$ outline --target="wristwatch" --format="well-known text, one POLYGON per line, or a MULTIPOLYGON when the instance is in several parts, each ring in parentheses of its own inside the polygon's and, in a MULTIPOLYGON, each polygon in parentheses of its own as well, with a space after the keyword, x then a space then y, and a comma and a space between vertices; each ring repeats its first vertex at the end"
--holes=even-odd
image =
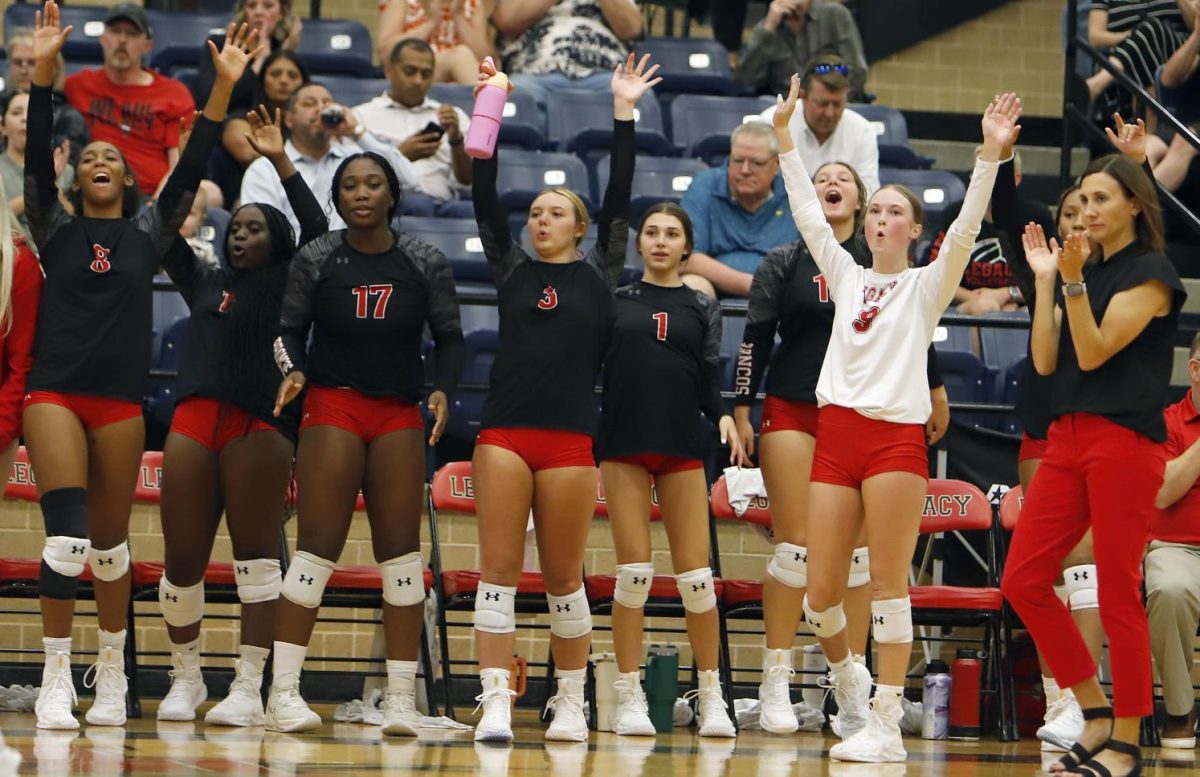
POLYGON ((1085 294, 1086 290, 1086 283, 1082 282, 1069 282, 1063 284, 1062 289, 1064 296, 1070 298, 1075 297, 1079 297, 1085 294))
POLYGON ((1023 300, 1019 286, 1014 284, 1008 287, 1009 298, 1011 302, 1021 304, 1023 300))

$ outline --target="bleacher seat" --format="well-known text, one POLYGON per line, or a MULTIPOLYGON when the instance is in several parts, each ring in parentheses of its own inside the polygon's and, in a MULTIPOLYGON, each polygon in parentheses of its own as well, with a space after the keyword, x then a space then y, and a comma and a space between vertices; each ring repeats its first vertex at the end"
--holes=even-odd
MULTIPOLYGON (((961 402, 984 403, 993 401, 998 371, 985 365, 972 351, 944 350, 938 348, 938 358, 948 397, 951 402, 961 402)), ((955 420, 976 428, 995 429, 999 422, 999 415, 987 413, 957 412, 952 414, 955 420)))
POLYGON ((925 223, 932 226, 943 223, 949 206, 959 202, 965 197, 966 188, 962 180, 953 173, 943 170, 913 170, 890 168, 880 168, 880 184, 900 184, 909 188, 920 198, 926 213, 925 223))
MULTIPOLYGON (((1025 358, 1028 352, 1029 332, 1027 328, 1015 328, 983 326, 979 328, 981 355, 985 364, 1003 371, 1016 362, 1025 358)), ((998 313, 991 316, 1020 317, 1027 318, 1028 314, 1024 311, 1009 313, 998 313)))
MULTIPOLYGON (((187 318, 177 320, 167 329, 162 338, 161 348, 157 356, 153 361, 153 367, 164 370, 177 371, 187 343, 187 335, 189 322, 187 318)), ((151 392, 146 403, 152 419, 164 429, 169 428, 172 415, 177 399, 176 390, 176 378, 157 378, 152 381, 151 392)))
MULTIPOLYGON (((654 204, 664 201, 679 202, 690 186, 694 176, 707 169, 706 165, 700 160, 637 156, 632 187, 632 195, 629 211, 632 228, 636 229, 645 211, 654 204)), ((597 188, 593 193, 597 202, 601 201, 610 177, 609 158, 607 154, 596 162, 597 188)))
POLYGON ((357 76, 374 75, 379 72, 373 65, 373 46, 370 32, 361 22, 345 19, 316 19, 306 18, 297 52, 312 74, 343 74, 357 76))
POLYGON ((424 218, 405 216, 401 219, 401 230, 432 245, 447 255, 456 280, 488 281, 492 279, 478 234, 478 228, 475 221, 468 219, 424 218))
POLYGON ((197 68, 200 57, 209 57, 206 41, 210 36, 217 36, 218 40, 222 40, 230 18, 228 13, 203 14, 148 10, 147 12, 154 35, 154 47, 147 60, 148 67, 170 76, 174 68, 180 67, 197 68))
POLYGON ((591 211, 590 185, 587 169, 582 161, 574 155, 565 153, 506 150, 500 156, 497 186, 501 203, 510 213, 527 210, 535 198, 546 188, 564 186, 579 194, 591 211))
MULTIPOLYGON (((535 151, 547 148, 549 144, 546 138, 545 123, 533 97, 520 91, 510 94, 503 111, 503 119, 498 139, 499 145, 535 151)), ((469 117, 472 113, 474 100, 472 85, 436 84, 430 90, 428 97, 439 102, 449 103, 463 110, 469 117)))
POLYGON ((390 91, 390 82, 385 78, 364 78, 340 75, 323 75, 317 79, 328 88, 337 103, 352 108, 367 102, 385 93, 390 91))
MULTIPOLYGON (((561 150, 582 156, 598 148, 612 148, 613 100, 611 94, 603 91, 564 90, 555 92, 547 107, 547 139, 561 150)), ((645 94, 635 108, 635 142, 639 151, 658 156, 673 153, 674 147, 663 133, 661 109, 653 94, 645 94)))
MULTIPOLYGON (((98 6, 69 5, 65 7, 60 4, 60 15, 62 27, 73 26, 74 30, 63 46, 63 56, 68 62, 91 63, 89 67, 104 60, 98 37, 104 32, 104 24, 109 8, 107 4, 98 6)), ((18 28, 32 30, 36 13, 42 9, 42 3, 11 3, 5 11, 4 19, 6 44, 18 28)))
POLYGON ((881 167, 894 167, 906 169, 928 169, 934 161, 932 158, 917 155, 912 149, 909 143, 906 120, 900 111, 891 107, 875 104, 849 104, 847 108, 859 114, 869 121, 876 133, 879 152, 879 163, 881 167))
MULTIPOLYGON (((491 370, 499 344, 498 331, 491 329, 480 329, 468 333, 465 338, 465 356, 461 383, 488 386, 491 370)), ((479 433, 483 406, 486 396, 484 391, 463 388, 451 397, 450 415, 445 432, 446 436, 472 442, 479 433)))
POLYGON ((635 44, 635 54, 639 58, 648 53, 660 68, 656 75, 664 79, 657 89, 663 93, 735 94, 739 88, 733 80, 727 52, 723 46, 711 39, 654 37, 643 39, 635 44))
MULTIPOLYGON (((150 358, 155 359, 160 351, 162 338, 167 330, 179 320, 188 317, 189 311, 186 303, 178 292, 173 290, 155 289, 152 298, 152 324, 154 336, 150 358)), ((162 280, 169 280, 165 275, 161 274, 157 277, 162 280)))
POLYGON ((746 122, 758 120, 762 111, 774 104, 773 98, 759 97, 725 97, 709 95, 681 94, 671 102, 670 109, 672 136, 675 144, 682 148, 685 156, 701 158, 711 165, 718 158, 727 156, 729 152, 729 134, 738 126, 746 122))

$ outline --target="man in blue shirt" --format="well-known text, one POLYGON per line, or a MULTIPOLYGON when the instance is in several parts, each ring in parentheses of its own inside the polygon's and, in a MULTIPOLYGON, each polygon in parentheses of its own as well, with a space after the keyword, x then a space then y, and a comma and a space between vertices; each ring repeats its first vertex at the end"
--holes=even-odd
POLYGON ((779 173, 778 150, 772 126, 756 121, 741 125, 731 134, 731 151, 727 164, 697 175, 680 203, 693 221, 694 249, 685 266, 683 279, 686 284, 713 296, 748 296, 754 272, 766 251, 800 238, 791 215, 782 178, 779 173))

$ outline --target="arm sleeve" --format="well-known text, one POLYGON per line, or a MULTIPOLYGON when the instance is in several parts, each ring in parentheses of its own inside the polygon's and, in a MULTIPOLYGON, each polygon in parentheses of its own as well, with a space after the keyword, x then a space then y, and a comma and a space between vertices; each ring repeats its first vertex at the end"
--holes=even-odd
POLYGON ((455 392, 461 375, 465 357, 465 349, 458 301, 456 295, 453 276, 447 258, 437 251, 434 259, 426 264, 426 274, 430 285, 431 293, 428 316, 428 321, 435 344, 435 363, 434 390, 442 391, 448 396, 455 392))
POLYGON ((21 430, 21 414, 27 376, 32 366, 35 329, 43 277, 36 258, 28 247, 18 243, 13 272, 13 283, 11 297, 11 327, 4 339, 3 351, 5 379, 0 386, 0 446, 6 447, 20 436, 21 430))
POLYGON ((27 117, 27 136, 26 161, 24 173, 24 190, 25 212, 35 244, 43 249, 56 232, 70 218, 59 201, 53 166, 52 133, 53 113, 50 88, 33 85, 30 92, 27 117))
MULTIPOLYGON (((992 195, 992 219, 997 232, 1005 238, 1004 249, 1016 284, 1020 290, 1027 305, 1032 305, 1035 295, 1035 281, 1033 273, 1025 258, 1022 239, 1024 231, 1016 189, 1015 157, 1003 161, 998 169, 992 195)), ((1053 229, 1047 234, 1055 234, 1053 229)))
POLYGON ((475 216, 484 252, 496 286, 500 287, 506 282, 516 267, 531 260, 511 237, 506 214, 500 203, 497 191, 498 163, 498 152, 489 159, 473 159, 472 196, 475 216))
POLYGON ((751 405, 755 403, 762 377, 769 362, 780 315, 781 301, 787 277, 796 259, 796 252, 803 250, 798 242, 774 249, 766 254, 754 274, 749 297, 745 329, 737 358, 734 391, 734 405, 751 405))
POLYGON ((200 260, 187 242, 177 234, 161 256, 162 266, 190 308, 200 279, 207 270, 208 265, 200 260))
POLYGON ((283 190, 301 228, 298 245, 303 246, 315 238, 330 231, 328 218, 299 172, 297 172, 282 182, 283 190))
POLYGON ((831 226, 827 222, 813 184, 797 151, 793 150, 780 156, 780 162, 794 220, 813 259, 824 276, 832 293, 836 296, 836 290, 841 280, 856 264, 850 255, 837 241, 831 226))
POLYGON ((931 273, 931 278, 936 284, 936 309, 938 313, 948 305, 960 283, 991 195, 999 163, 977 160, 959 215, 950 226, 937 261, 922 271, 931 273))
POLYGON ((702 305, 707 319, 704 343, 704 358, 701 367, 701 377, 702 383, 700 401, 701 411, 714 425, 718 425, 721 418, 729 412, 725 402, 721 395, 720 376, 720 348, 722 336, 722 321, 720 305, 716 300, 700 292, 696 292, 696 296, 702 305))
POLYGON ((940 369, 940 365, 935 348, 931 342, 928 350, 927 357, 927 378, 930 390, 933 390, 944 386, 944 379, 940 369))
POLYGON ((734 77, 737 82, 757 89, 766 85, 773 49, 778 39, 777 33, 773 31, 766 31, 761 22, 753 29, 749 40, 741 51, 734 77))
POLYGON ((598 224, 598 241, 585 260, 598 271, 609 287, 610 292, 615 290, 625 263, 629 229, 628 216, 634 168, 635 146, 634 120, 624 121, 614 120, 612 152, 610 159, 610 175, 598 224))
POLYGON ((281 309, 280 334, 274 345, 276 363, 285 376, 294 371, 304 372, 306 367, 306 351, 308 335, 315 313, 316 291, 322 265, 328 248, 328 241, 319 241, 307 245, 296 254, 290 266, 281 309))
POLYGON ((135 218, 135 226, 150 235, 157 254, 162 257, 176 237, 191 208, 197 190, 206 171, 208 158, 221 136, 222 125, 201 115, 197 121, 189 141, 180 159, 170 174, 161 194, 150 209, 135 218))
POLYGON ((419 175, 413 163, 400 153, 397 147, 367 131, 356 141, 363 150, 374 152, 384 156, 391 164, 398 177, 403 189, 408 190, 416 188, 419 182, 419 175))

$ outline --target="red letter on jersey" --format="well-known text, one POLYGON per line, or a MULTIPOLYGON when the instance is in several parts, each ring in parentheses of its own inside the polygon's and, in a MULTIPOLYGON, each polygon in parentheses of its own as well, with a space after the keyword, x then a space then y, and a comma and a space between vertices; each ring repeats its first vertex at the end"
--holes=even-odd
POLYGON ((227 291, 223 291, 222 296, 222 300, 218 309, 218 313, 223 314, 228 312, 234 300, 234 295, 227 291))
POLYGON ((826 280, 822 274, 818 274, 812 278, 813 282, 817 284, 819 301, 823 303, 829 302, 829 292, 826 280))
POLYGON ((543 310, 550 310, 556 308, 558 303, 557 293, 553 286, 548 286, 542 291, 542 296, 538 301, 537 306, 543 310))
POLYGON ((94 259, 90 265, 90 269, 98 273, 103 273, 111 270, 111 264, 108 258, 110 254, 109 250, 98 244, 92 244, 94 259))
POLYGON ((369 317, 368 308, 369 297, 378 296, 374 308, 370 313, 370 317, 383 320, 386 316, 386 310, 393 288, 391 284, 372 284, 374 285, 356 287, 351 290, 356 299, 356 318, 365 319, 369 317))
POLYGON ((871 328, 873 320, 879 314, 880 309, 877 305, 861 310, 857 318, 852 324, 854 331, 858 333, 865 333, 871 328))
POLYGON ((667 338, 668 324, 668 313, 664 312, 660 312, 652 315, 651 317, 657 321, 657 339, 664 342, 667 338))

